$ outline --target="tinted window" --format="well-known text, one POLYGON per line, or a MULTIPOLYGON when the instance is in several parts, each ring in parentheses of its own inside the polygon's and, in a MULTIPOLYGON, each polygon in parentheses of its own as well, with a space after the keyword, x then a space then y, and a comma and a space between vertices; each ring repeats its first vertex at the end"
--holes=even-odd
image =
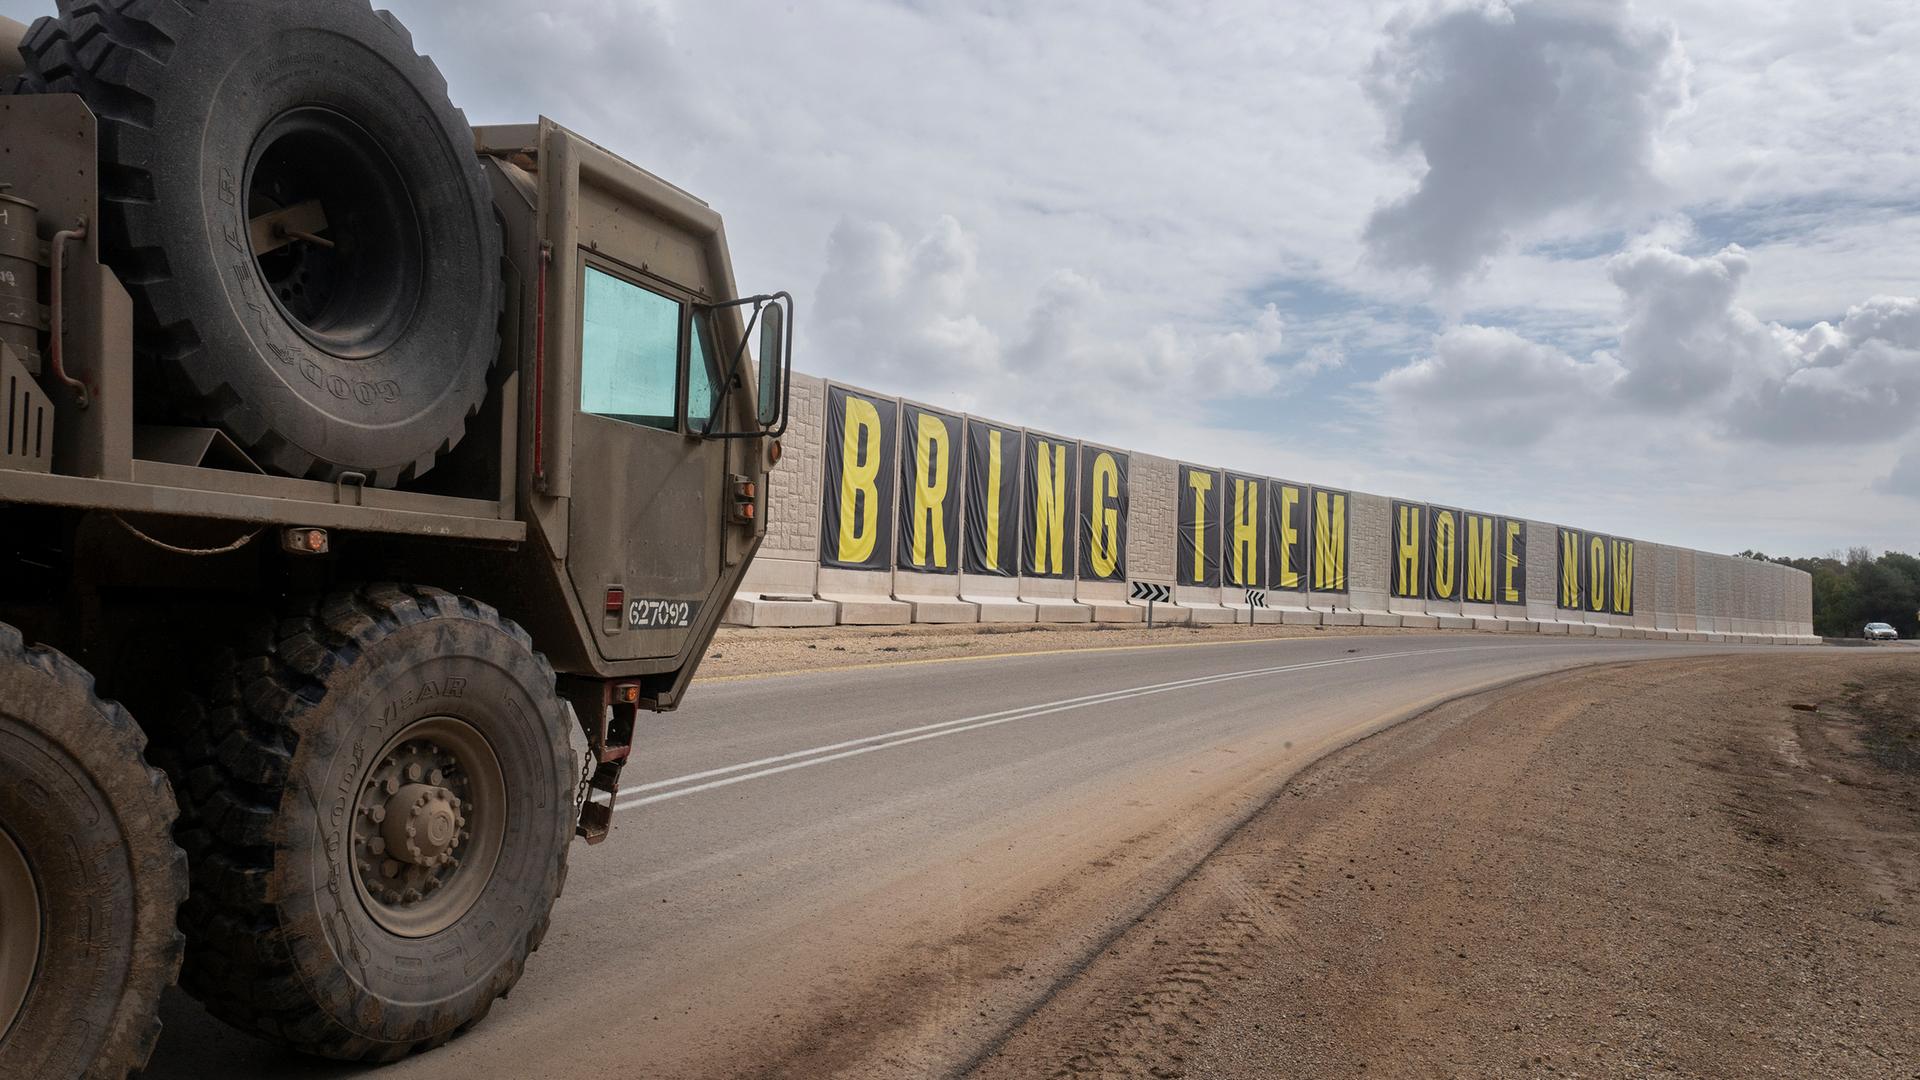
POLYGON ((688 406, 689 425, 692 430, 703 431, 717 401, 720 382, 717 373, 719 369, 718 358, 712 352, 705 314, 701 314, 692 319, 693 349, 690 365, 688 406))
POLYGON ((681 304, 588 266, 585 275, 581 378, 581 411, 629 422, 672 430, 676 428, 676 402, 680 346, 681 304))

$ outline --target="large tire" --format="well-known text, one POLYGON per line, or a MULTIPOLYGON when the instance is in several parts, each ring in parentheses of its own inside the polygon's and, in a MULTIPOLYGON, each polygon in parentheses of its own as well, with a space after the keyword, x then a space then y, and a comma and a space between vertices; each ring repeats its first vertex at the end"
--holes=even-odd
POLYGON ((141 361, 160 374, 174 411, 221 426, 272 469, 329 480, 354 471, 385 487, 421 474, 458 441, 488 392, 488 372, 499 350, 501 239, 465 117, 448 100, 445 81, 396 19, 361 0, 59 0, 60 16, 37 21, 20 48, 28 68, 21 89, 80 93, 99 118, 102 249, 134 300, 141 361), (308 238, 257 238, 249 223, 278 209, 318 205, 326 223, 280 222, 308 238))
POLYGON ((16 630, 0 623, 0 1076, 58 1080, 78 1077, 119 1079, 145 1064, 159 1035, 158 1000, 179 972, 183 946, 174 918, 187 890, 186 859, 171 837, 176 811, 168 780, 144 761, 145 738, 122 707, 95 696, 92 677, 65 656, 40 647, 28 648, 16 630))
MULTIPOLYGON (((572 716, 556 696, 554 674, 521 629, 476 601, 421 587, 375 586, 335 595, 262 632, 234 654, 193 728, 206 734, 195 762, 187 763, 181 835, 191 858, 194 889, 182 918, 189 942, 183 985, 215 1014, 241 1028, 315 1055, 384 1062, 439 1045, 478 1021, 515 984, 542 937, 563 882, 578 780, 567 728, 572 716), (455 807, 464 833, 444 851, 458 862, 431 870, 392 858, 407 839, 388 832, 416 803, 407 785, 436 787, 428 803, 455 807), (429 741, 457 760, 405 775, 429 741), (439 746, 455 722, 483 741, 439 746)), ((434 821, 421 816, 423 844, 434 840, 434 821)))

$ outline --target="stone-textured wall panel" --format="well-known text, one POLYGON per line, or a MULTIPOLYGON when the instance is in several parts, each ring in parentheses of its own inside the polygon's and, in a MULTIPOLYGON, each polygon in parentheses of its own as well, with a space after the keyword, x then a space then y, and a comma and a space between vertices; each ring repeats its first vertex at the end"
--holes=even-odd
POLYGON ((1677 629, 1679 625, 1678 617, 1682 610, 1679 592, 1680 563, 1683 552, 1665 545, 1656 545, 1653 549, 1655 560, 1655 581, 1654 590, 1650 598, 1655 617, 1655 627, 1662 629, 1677 629))
POLYGON ((1130 495, 1127 546, 1127 565, 1130 578, 1171 583, 1174 577, 1175 561, 1178 469, 1173 460, 1135 452, 1129 462, 1130 495))
POLYGON ((1631 625, 1643 628, 1653 628, 1657 626, 1656 610, 1657 584, 1660 546, 1642 541, 1635 544, 1635 564, 1633 594, 1634 610, 1630 620, 1631 625))
POLYGON ((773 469, 768 486, 767 534, 761 552, 772 558, 818 558, 824 460, 825 383, 819 378, 796 373, 791 380, 791 409, 789 427, 782 442, 784 453, 781 462, 773 469))
POLYGON ((1349 606, 1358 610, 1386 611, 1390 588, 1389 580, 1391 540, 1390 501, 1385 497, 1353 491, 1349 496, 1348 513, 1349 546, 1348 563, 1349 606))

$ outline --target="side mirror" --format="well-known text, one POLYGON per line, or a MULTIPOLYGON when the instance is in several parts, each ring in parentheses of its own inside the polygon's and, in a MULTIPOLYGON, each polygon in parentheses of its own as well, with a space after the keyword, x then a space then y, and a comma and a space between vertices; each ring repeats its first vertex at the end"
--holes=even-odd
POLYGON ((703 306, 705 310, 752 307, 745 332, 725 369, 728 373, 710 417, 709 426, 699 434, 706 439, 780 438, 785 433, 788 421, 793 329, 791 311, 794 299, 785 291, 703 306), (727 403, 736 386, 744 387, 744 367, 747 361, 747 345, 757 325, 759 329, 759 354, 757 372, 758 399, 755 404, 755 431, 716 430, 715 426, 726 413, 727 403))
POLYGON ((771 428, 780 423, 785 403, 784 385, 786 376, 786 313, 783 304, 773 303, 762 309, 758 364, 758 422, 764 428, 771 428))

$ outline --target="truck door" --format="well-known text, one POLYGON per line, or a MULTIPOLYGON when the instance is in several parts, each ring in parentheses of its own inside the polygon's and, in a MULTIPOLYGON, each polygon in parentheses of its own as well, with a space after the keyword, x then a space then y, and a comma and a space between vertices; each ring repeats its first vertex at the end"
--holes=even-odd
POLYGON ((602 655, 611 660, 677 656, 703 614, 721 572, 728 503, 725 442, 700 437, 715 405, 720 378, 711 313, 688 288, 591 251, 580 253, 580 373, 578 411, 573 424, 573 494, 570 518, 569 570, 582 603, 600 611, 602 655))

